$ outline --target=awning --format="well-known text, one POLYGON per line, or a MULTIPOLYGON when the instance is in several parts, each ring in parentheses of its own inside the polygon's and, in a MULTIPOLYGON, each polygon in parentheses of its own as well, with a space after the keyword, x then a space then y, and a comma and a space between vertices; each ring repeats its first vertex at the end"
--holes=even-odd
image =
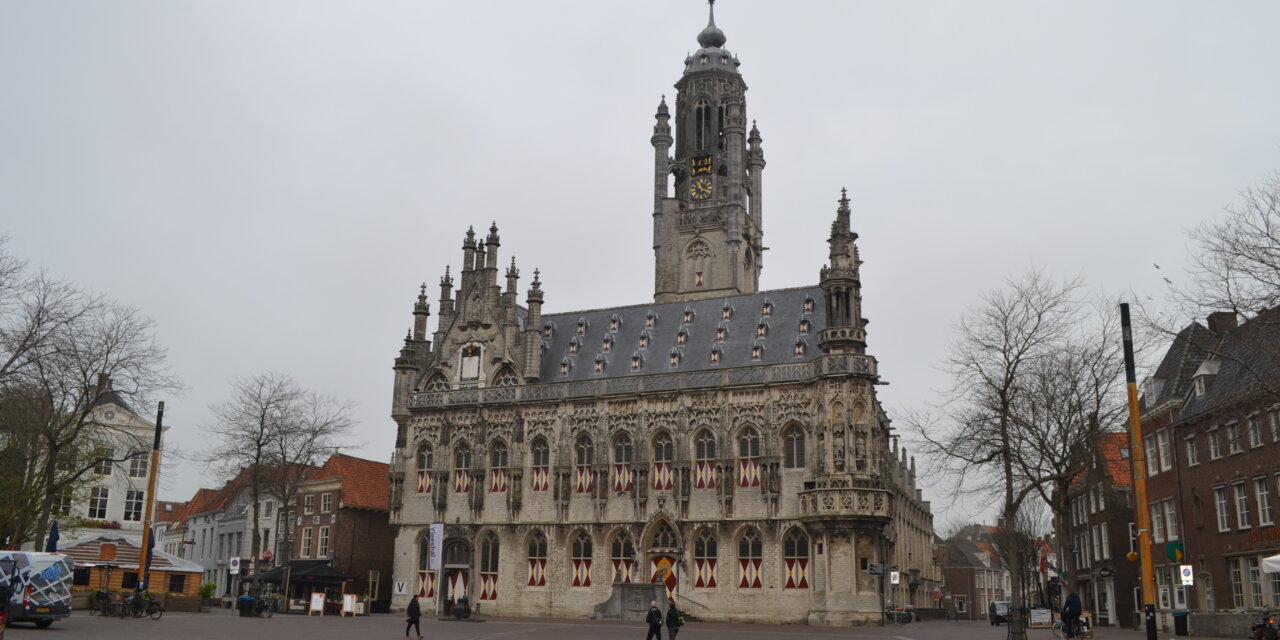
POLYGON ((1264 572, 1269 573, 1280 573, 1280 554, 1264 558, 1263 559, 1262 564, 1264 572))

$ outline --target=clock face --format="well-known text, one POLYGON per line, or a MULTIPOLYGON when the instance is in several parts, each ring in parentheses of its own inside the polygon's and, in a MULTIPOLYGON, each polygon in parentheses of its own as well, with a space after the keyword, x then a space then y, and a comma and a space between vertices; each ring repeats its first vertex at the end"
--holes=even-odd
POLYGON ((707 177, 700 177, 692 180, 690 184, 690 194, 693 199, 698 200, 706 199, 712 195, 713 187, 711 178, 707 177))

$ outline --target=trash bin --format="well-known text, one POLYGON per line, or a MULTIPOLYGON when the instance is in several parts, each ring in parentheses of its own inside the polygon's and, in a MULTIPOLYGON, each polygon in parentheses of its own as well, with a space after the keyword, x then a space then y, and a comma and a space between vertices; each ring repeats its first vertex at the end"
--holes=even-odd
POLYGON ((255 598, 251 596, 242 596, 238 598, 238 608, 240 617, 253 617, 255 614, 254 610, 255 598))
POLYGON ((1188 619, 1189 617, 1188 612, 1174 612, 1173 614, 1175 633, 1176 636, 1189 636, 1189 631, 1188 619))

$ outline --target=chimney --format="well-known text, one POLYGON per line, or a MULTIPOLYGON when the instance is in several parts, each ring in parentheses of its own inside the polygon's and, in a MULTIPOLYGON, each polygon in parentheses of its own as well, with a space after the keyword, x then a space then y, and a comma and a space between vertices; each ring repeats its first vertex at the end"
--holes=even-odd
POLYGON ((111 389, 110 380, 110 374, 103 372, 98 374, 98 387, 101 391, 105 391, 111 389))
POLYGON ((1236 312, 1223 311, 1211 313, 1207 318, 1208 328, 1216 335, 1221 336, 1238 327, 1236 312))

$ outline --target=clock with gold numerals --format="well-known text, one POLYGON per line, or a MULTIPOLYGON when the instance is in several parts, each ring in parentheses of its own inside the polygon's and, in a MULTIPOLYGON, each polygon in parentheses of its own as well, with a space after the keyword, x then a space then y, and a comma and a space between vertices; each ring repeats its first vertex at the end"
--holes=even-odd
POLYGON ((690 195, 693 200, 703 200, 709 198, 713 192, 713 185, 711 177, 696 177, 690 183, 690 195))

